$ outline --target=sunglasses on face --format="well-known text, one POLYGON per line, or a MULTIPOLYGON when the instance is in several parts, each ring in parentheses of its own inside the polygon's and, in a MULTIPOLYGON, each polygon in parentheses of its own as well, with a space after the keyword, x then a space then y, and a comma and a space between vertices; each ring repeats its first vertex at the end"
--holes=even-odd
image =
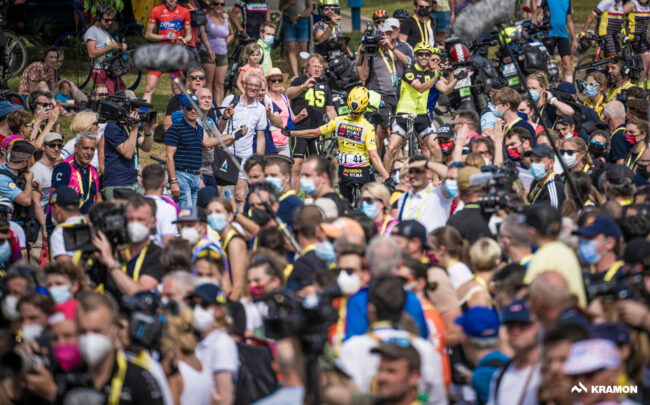
POLYGON ((591 140, 590 143, 595 145, 602 146, 600 147, 605 146, 605 143, 596 141, 595 140, 591 140))
POLYGON ((415 56, 420 57, 431 57, 432 54, 428 52, 419 52, 415 54, 417 55, 415 56))
POLYGON ((573 155, 578 153, 578 151, 574 150, 570 150, 562 149, 560 150, 561 154, 563 154, 569 156, 573 156, 573 155))
POLYGON ((436 63, 440 63, 441 61, 441 59, 439 58, 432 58, 431 61, 436 63))
POLYGON ((114 18, 103 18, 103 22, 107 22, 106 23, 114 21, 114 18))
POLYGON ((186 111, 190 112, 194 110, 193 106, 191 105, 186 106, 188 107, 184 107, 186 111))
POLYGON ((201 75, 191 75, 190 78, 192 80, 204 80, 205 78, 205 76, 201 75))
POLYGON ((218 7, 219 6, 225 6, 225 3, 212 3, 212 6, 218 7))
POLYGON ((54 143, 50 144, 45 144, 46 147, 53 149, 61 149, 63 148, 63 144, 57 143, 54 143))
POLYGON ((283 83, 283 79, 281 78, 273 78, 268 80, 270 81, 268 82, 273 83, 283 83))
POLYGON ((380 200, 377 198, 369 197, 365 197, 367 198, 362 198, 361 201, 366 203, 368 204, 372 204, 380 200))

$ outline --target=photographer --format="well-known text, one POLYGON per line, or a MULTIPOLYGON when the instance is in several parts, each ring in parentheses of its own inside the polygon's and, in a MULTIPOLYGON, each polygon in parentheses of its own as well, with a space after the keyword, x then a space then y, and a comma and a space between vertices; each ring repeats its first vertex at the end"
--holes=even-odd
POLYGON ((623 102, 627 100, 627 90, 635 86, 630 82, 631 67, 626 63, 625 58, 621 57, 608 64, 608 84, 610 89, 607 101, 611 101, 618 100, 623 102))
MULTIPOLYGON (((111 120, 106 125, 102 139, 105 145, 104 152, 105 170, 102 181, 102 191, 106 199, 110 201, 113 197, 114 188, 127 188, 141 194, 144 192, 137 179, 139 168, 139 151, 150 152, 153 144, 153 132, 151 124, 147 122, 142 122, 142 130, 145 136, 140 136, 138 123, 140 119, 137 110, 128 111, 130 120, 123 124, 111 120)), ((133 91, 126 91, 124 95, 132 101, 135 97, 133 91)))
MULTIPOLYGON (((328 51, 332 44, 336 45, 336 42, 342 38, 342 30, 340 25, 341 17, 341 10, 338 0, 319 0, 319 5, 318 10, 322 20, 315 23, 313 29, 313 35, 316 52, 326 57, 328 51)), ((348 53, 347 44, 342 44, 343 50, 348 53)))
POLYGON ((51 260, 62 261, 71 261, 77 265, 81 257, 81 251, 67 251, 64 244, 63 229, 78 225, 85 224, 86 220, 79 210, 80 200, 75 190, 66 186, 62 186, 53 192, 50 201, 50 213, 52 221, 57 224, 49 239, 50 255, 51 260))
POLYGON ((538 144, 531 150, 531 159, 530 172, 535 180, 531 183, 528 199, 530 204, 542 203, 546 203, 557 209, 561 208, 565 198, 564 184, 556 174, 553 169, 554 161, 554 154, 550 147, 542 144, 538 144))
POLYGON ((116 297, 120 297, 124 294, 132 296, 138 292, 151 290, 157 287, 162 276, 160 265, 160 257, 162 250, 159 246, 151 241, 149 237, 156 227, 156 205, 154 200, 143 197, 137 197, 129 202, 126 209, 127 231, 130 242, 126 247, 125 252, 126 259, 120 263, 114 258, 113 252, 114 248, 103 232, 99 231, 93 236, 93 244, 100 252, 100 262, 106 266, 109 276, 104 288, 116 297))
POLYGON ((414 0, 413 4, 414 14, 405 20, 401 25, 399 39, 408 42, 413 48, 417 44, 423 42, 428 44, 432 47, 436 45, 435 36, 435 22, 431 19, 431 14, 435 9, 436 3, 432 0, 414 0))
POLYGON ((459 196, 464 205, 462 209, 455 212, 448 220, 447 224, 457 229, 463 238, 471 244, 482 237, 492 238, 493 236, 488 225, 489 218, 483 211, 479 203, 479 198, 485 194, 485 187, 472 185, 472 177, 481 174, 481 170, 471 166, 467 166, 460 169, 457 182, 458 182, 459 196))
POLYGON ((116 78, 109 77, 106 71, 102 66, 102 61, 108 56, 113 56, 113 51, 126 50, 128 45, 117 42, 107 31, 115 20, 115 11, 109 4, 101 4, 96 8, 95 19, 95 23, 84 33, 84 39, 88 55, 92 60, 92 76, 94 83, 93 89, 95 94, 114 94, 118 90, 125 89, 126 85, 120 77, 116 78))

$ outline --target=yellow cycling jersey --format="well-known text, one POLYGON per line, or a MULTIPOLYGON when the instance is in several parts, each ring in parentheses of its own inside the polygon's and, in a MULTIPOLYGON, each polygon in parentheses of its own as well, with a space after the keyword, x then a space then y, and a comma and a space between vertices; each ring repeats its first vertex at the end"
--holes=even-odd
POLYGON ((427 82, 433 78, 438 76, 437 72, 422 68, 417 64, 414 66, 408 66, 405 70, 403 74, 400 91, 400 97, 396 109, 396 113, 400 114, 405 113, 428 114, 428 106, 429 94, 434 89, 425 90, 424 92, 420 92, 413 87, 413 83, 423 83, 427 82))
POLYGON ((585 97, 584 101, 584 105, 588 107, 593 109, 598 115, 598 116, 602 118, 602 116, 601 115, 606 103, 605 98, 604 96, 597 95, 596 98, 600 98, 599 102, 595 102, 595 100, 590 97, 585 97))
POLYGON ((598 28, 598 33, 600 36, 610 34, 615 34, 619 32, 623 24, 623 1, 619 0, 601 0, 595 10, 601 17, 600 24, 598 28))
POLYGON ((616 100, 619 94, 623 91, 635 86, 629 81, 620 87, 609 91, 609 95, 607 99, 607 102, 616 100))
POLYGON ((338 160, 339 164, 344 167, 366 167, 370 165, 368 150, 376 150, 375 131, 373 125, 368 122, 363 115, 358 118, 353 118, 351 114, 337 117, 320 127, 320 131, 324 135, 333 133, 338 139, 338 150, 339 148, 338 160))

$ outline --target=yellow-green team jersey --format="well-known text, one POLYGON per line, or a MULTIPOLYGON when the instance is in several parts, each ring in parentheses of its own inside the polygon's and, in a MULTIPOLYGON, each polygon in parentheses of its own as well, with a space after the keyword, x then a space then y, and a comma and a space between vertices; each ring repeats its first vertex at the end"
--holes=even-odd
POLYGON ((430 89, 421 93, 412 86, 415 83, 424 83, 436 76, 435 72, 427 69, 420 68, 418 64, 406 67, 402 77, 400 92, 400 97, 396 109, 396 114, 402 114, 406 113, 413 114, 427 114, 427 108, 430 89))
POLYGON ((346 167, 366 167, 370 165, 368 150, 376 150, 376 143, 374 126, 367 121, 363 115, 356 119, 349 115, 337 117, 320 127, 320 131, 324 136, 333 132, 338 139, 338 161, 341 166, 346 167))

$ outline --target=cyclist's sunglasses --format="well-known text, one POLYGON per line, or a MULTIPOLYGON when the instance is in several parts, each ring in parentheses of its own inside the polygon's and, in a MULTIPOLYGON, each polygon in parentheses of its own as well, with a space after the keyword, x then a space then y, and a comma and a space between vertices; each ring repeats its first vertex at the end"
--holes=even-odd
POLYGON ((415 56, 420 57, 431 57, 432 53, 428 52, 419 52, 415 54, 417 55, 415 56))

